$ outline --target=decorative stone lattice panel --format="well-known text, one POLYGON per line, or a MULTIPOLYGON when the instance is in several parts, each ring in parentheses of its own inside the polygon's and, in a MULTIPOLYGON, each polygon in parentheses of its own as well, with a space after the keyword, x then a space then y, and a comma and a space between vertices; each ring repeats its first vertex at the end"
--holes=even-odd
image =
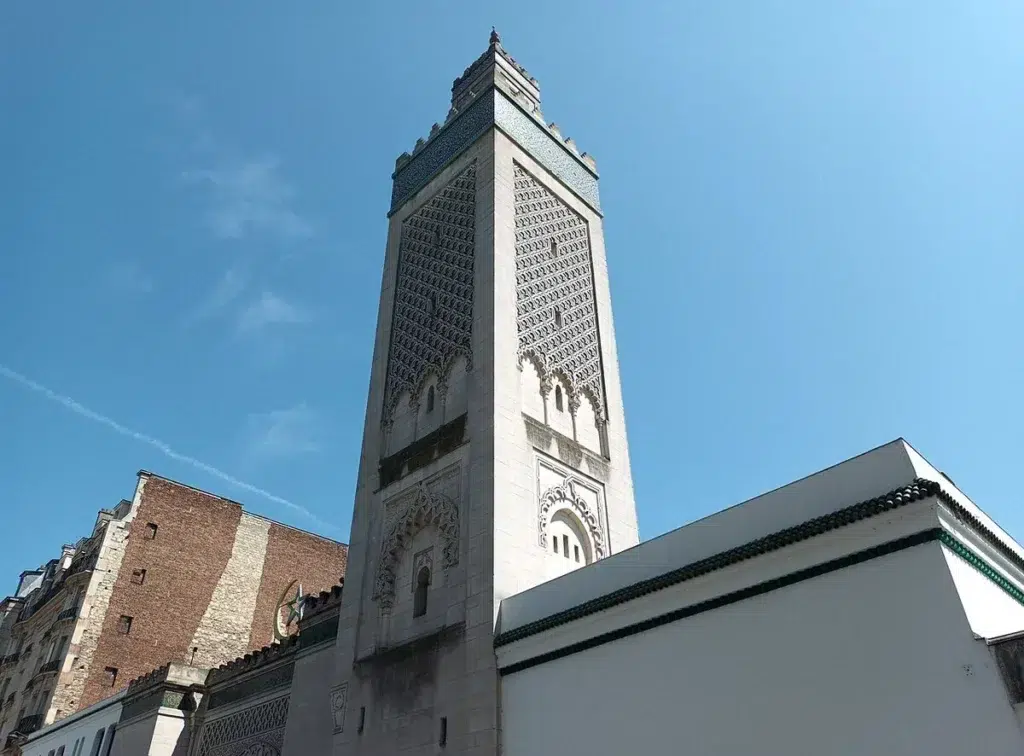
POLYGON ((532 358, 541 374, 542 387, 549 391, 553 375, 559 375, 568 383, 570 406, 574 411, 584 393, 589 394, 598 420, 604 419, 604 392, 590 246, 587 222, 516 163, 515 174, 516 270, 519 359, 532 358))
POLYGON ((402 224, 384 406, 383 424, 389 426, 401 393, 408 391, 416 402, 424 380, 431 371, 443 380, 453 361, 461 355, 472 365, 471 336, 473 309, 473 270, 474 266, 476 167, 474 162, 402 224))
POLYGON ((285 696, 249 708, 212 721, 203 726, 198 756, 278 756, 282 748, 290 698, 285 696))
POLYGON ((404 492, 385 504, 387 513, 373 593, 373 597, 386 612, 391 609, 395 599, 396 570, 402 553, 417 533, 425 527, 432 525, 436 527, 441 537, 441 562, 443 570, 457 565, 459 560, 459 499, 461 466, 456 464, 447 468, 434 477, 404 492))

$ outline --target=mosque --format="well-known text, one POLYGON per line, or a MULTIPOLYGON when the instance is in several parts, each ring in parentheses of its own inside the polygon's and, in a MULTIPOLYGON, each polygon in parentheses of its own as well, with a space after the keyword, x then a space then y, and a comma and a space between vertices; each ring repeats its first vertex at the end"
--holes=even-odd
POLYGON ((174 662, 134 681, 127 691, 33 735, 23 746, 25 756, 84 755, 89 743, 116 756, 381 756, 443 753, 510 756, 656 754, 964 754, 1000 756, 1023 753, 1024 549, 902 438, 657 538, 640 544, 609 288, 596 161, 543 117, 538 83, 492 33, 488 49, 453 82, 449 114, 395 164, 374 354, 344 586, 308 599, 284 641, 214 670, 174 662))

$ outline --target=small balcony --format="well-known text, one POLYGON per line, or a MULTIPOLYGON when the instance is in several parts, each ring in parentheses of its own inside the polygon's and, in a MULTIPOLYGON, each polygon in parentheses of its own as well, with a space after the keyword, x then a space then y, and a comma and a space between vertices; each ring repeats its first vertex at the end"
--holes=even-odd
POLYGON ((61 658, 55 658, 39 666, 35 676, 58 673, 61 665, 61 658))
POLYGON ((19 733, 23 735, 31 734, 40 728, 42 721, 42 717, 39 713, 22 717, 18 722, 15 730, 19 733))
POLYGON ((72 620, 76 619, 78 617, 79 607, 73 606, 59 612, 54 621, 54 623, 72 620))

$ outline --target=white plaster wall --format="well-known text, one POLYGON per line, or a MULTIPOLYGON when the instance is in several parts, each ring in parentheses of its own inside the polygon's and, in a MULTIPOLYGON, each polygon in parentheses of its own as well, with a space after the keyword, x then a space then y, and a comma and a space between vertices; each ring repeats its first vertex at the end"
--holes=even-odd
POLYGON ((152 733, 152 740, 149 746, 149 750, 145 752, 148 756, 187 756, 189 743, 189 735, 184 714, 180 711, 161 707, 157 716, 152 733))
POLYGON ((989 639, 1024 631, 1024 607, 963 559, 947 548, 943 547, 943 552, 968 621, 974 633, 981 637, 989 639))
POLYGON ((82 756, 90 756, 93 740, 98 731, 105 731, 107 727, 117 724, 121 714, 122 707, 119 695, 114 703, 102 702, 74 717, 63 720, 39 732, 23 746, 22 756, 46 756, 52 750, 65 746, 65 756, 70 756, 74 743, 81 738, 85 739, 82 756))
POLYGON ((136 718, 120 727, 116 731, 110 756, 147 756, 153 739, 156 723, 156 717, 149 715, 136 718))
POLYGON ((761 756, 943 754, 969 753, 976 756, 1019 754, 1024 745, 993 660, 984 644, 973 639, 939 543, 929 543, 631 636, 501 678, 505 756, 647 753, 756 754, 761 756))
POLYGON ((541 389, 540 377, 536 367, 533 362, 527 359, 523 363, 520 379, 521 383, 521 401, 523 413, 543 423, 545 422, 545 401, 541 389))
POLYGON ((333 720, 330 704, 330 690, 333 680, 333 668, 330 662, 333 651, 332 644, 324 644, 314 650, 299 656, 296 660, 292 682, 287 722, 281 756, 320 756, 331 753, 332 729, 333 720))

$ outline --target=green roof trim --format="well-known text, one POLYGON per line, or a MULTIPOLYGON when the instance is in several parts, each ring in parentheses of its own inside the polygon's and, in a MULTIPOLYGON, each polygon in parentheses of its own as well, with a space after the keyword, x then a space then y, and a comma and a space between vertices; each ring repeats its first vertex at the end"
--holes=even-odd
POLYGON ((952 550, 1024 606, 1024 593, 1004 578, 972 550, 942 528, 933 528, 861 551, 727 594, 610 631, 558 649, 523 660, 499 669, 499 675, 505 676, 564 657, 572 655, 696 615, 732 604, 839 570, 928 543, 939 542, 952 550))
MULTIPOLYGON (((778 550, 864 519, 890 511, 933 496, 941 500, 953 513, 958 520, 972 530, 1015 566, 1024 571, 1024 560, 1012 549, 946 492, 937 481, 919 478, 904 486, 874 498, 780 531, 654 577, 624 587, 566 610, 499 634, 493 642, 496 648, 613 607, 667 587, 696 578, 752 558, 778 550)), ((1014 598, 1024 604, 1024 595, 978 556, 954 538, 939 528, 925 532, 932 534, 928 540, 941 540, 959 555, 970 554, 973 559, 963 557, 1014 598)), ((835 560, 808 570, 823 574, 833 569, 832 565, 844 560, 835 560)), ((801 580, 815 575, 806 575, 801 580)))

